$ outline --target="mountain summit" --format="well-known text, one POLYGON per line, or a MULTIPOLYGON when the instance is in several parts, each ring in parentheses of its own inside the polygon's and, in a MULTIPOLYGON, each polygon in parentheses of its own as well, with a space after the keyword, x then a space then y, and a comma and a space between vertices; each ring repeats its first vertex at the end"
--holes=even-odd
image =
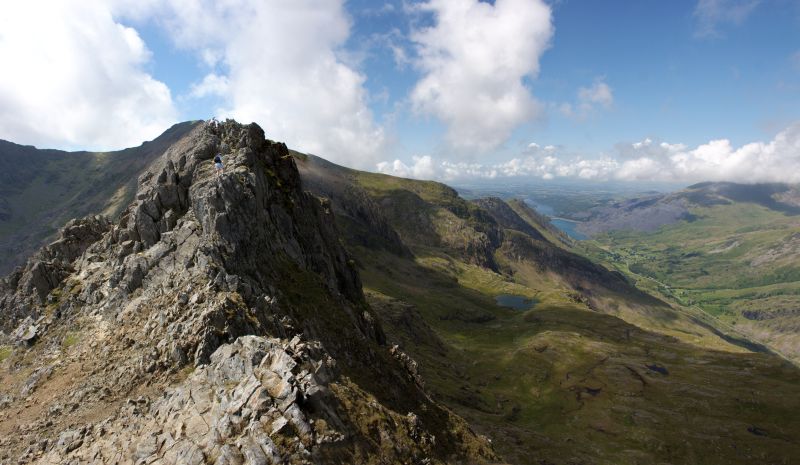
POLYGON ((0 400, 4 412, 0 424, 0 460, 45 463, 205 463, 228 464, 303 463, 434 463, 491 460, 495 457, 486 439, 473 434, 465 422, 430 398, 411 358, 387 343, 382 329, 364 298, 358 273, 342 245, 329 204, 303 191, 295 162, 285 145, 266 140, 260 127, 229 121, 219 125, 198 124, 149 165, 139 179, 134 199, 115 224, 99 216, 70 222, 56 239, 0 284, 0 324, 15 342, 30 347, 13 351, 1 382, 12 387, 0 400), (217 176, 211 161, 221 151, 225 165, 224 174, 217 176))

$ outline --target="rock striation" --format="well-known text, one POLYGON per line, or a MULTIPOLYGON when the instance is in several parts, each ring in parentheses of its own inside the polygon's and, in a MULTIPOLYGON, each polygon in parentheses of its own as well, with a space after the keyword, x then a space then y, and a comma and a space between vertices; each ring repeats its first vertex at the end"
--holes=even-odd
POLYGON ((465 422, 429 397, 409 357, 386 343, 382 328, 364 298, 358 273, 343 247, 330 204, 304 191, 295 162, 284 144, 268 141, 260 127, 229 122, 199 125, 175 143, 141 175, 135 198, 116 224, 98 216, 69 223, 59 237, 1 284, 0 325, 18 346, 2 365, 4 392, 0 418, 0 463, 14 459, 24 463, 201 463, 234 464, 298 463, 471 463, 495 459, 487 440, 473 433, 465 422), (221 152, 226 170, 218 176, 210 160, 221 152))

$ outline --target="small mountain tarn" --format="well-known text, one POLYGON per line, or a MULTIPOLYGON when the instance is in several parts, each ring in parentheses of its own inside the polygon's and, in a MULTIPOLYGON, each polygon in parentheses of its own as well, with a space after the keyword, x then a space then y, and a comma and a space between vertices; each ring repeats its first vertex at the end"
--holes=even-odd
POLYGON ((0 368, 0 463, 197 463, 236 464, 269 463, 482 463, 496 459, 488 440, 473 433, 467 423, 429 397, 411 359, 396 347, 387 346, 383 328, 363 297, 358 271, 342 246, 329 203, 303 192, 295 163, 284 144, 267 141, 259 126, 226 121, 216 130, 197 124, 142 173, 134 200, 115 223, 97 217, 70 223, 56 241, 32 257, 20 271, 3 281, 0 308, 2 327, 20 338, 6 341, 0 368), (211 161, 223 142, 228 146, 225 172, 216 179, 211 161))
POLYGON ((529 298, 524 296, 508 294, 501 294, 494 297, 498 306, 510 308, 515 310, 524 311, 532 309, 536 304, 536 299, 529 298))

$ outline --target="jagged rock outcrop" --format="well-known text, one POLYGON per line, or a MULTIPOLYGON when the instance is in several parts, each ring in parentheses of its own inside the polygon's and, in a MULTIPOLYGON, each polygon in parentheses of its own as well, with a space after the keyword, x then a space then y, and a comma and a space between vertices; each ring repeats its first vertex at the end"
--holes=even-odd
MULTIPOLYGON (((228 121, 218 125, 200 125, 176 143, 141 176, 135 199, 114 226, 95 218, 105 229, 90 246, 81 241, 43 254, 64 265, 49 283, 44 296, 12 314, 3 306, 4 319, 35 325, 38 342, 30 349, 19 347, 6 362, 2 381, 12 398, 0 419, 0 463, 22 453, 20 461, 46 463, 438 463, 493 459, 488 442, 472 433, 466 424, 431 399, 423 390, 411 359, 386 344, 383 332, 362 294, 358 273, 342 246, 329 203, 303 191, 295 163, 284 144, 267 141, 260 127, 228 121), (225 172, 217 176, 210 161, 222 150, 225 172), (31 391, 19 391, 40 368, 48 376, 34 380, 31 391)), ((21 294, 18 278, 1 302, 12 302, 21 294)))
MULTIPOLYGON (((355 433, 347 427, 351 419, 340 417, 342 407, 327 385, 337 376, 335 363, 318 345, 301 343, 297 337, 288 342, 245 335, 233 343, 222 346, 211 357, 210 363, 199 367, 184 381, 156 399, 128 399, 117 418, 62 432, 56 443, 41 460, 46 463, 117 463, 129 461, 138 463, 219 464, 344 463, 355 457, 368 462, 369 451, 360 444, 355 444, 352 453, 343 452, 340 445, 355 433)), ((376 404, 374 413, 392 418, 392 427, 404 430, 406 443, 399 437, 396 444, 386 444, 390 449, 413 448, 421 461, 435 446, 435 437, 420 431, 416 417, 396 414, 376 404)), ((396 433, 379 424, 382 437, 390 438, 396 433)), ((386 458, 402 454, 386 453, 386 458)))
POLYGON ((40 248, 55 239, 59 228, 70 219, 102 214, 114 219, 132 200, 137 189, 137 177, 172 145, 202 122, 196 121, 177 123, 155 139, 137 146, 113 152, 69 152, 25 146, 0 139, 0 164, 5 167, 0 174, 0 275, 6 275, 22 264, 40 248))
POLYGON ((9 331, 17 326, 21 318, 37 319, 46 302, 46 298, 51 291, 57 288, 66 277, 73 272, 72 262, 77 258, 91 245, 98 241, 110 228, 110 222, 102 215, 69 221, 60 232, 57 240, 43 248, 27 261, 24 267, 20 267, 7 277, 0 281, 0 330, 9 331))

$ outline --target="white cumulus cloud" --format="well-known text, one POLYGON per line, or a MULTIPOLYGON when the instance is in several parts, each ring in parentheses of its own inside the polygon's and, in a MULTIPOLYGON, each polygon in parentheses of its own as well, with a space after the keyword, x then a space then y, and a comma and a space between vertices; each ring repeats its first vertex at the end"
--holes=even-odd
POLYGON ((523 154, 506 162, 490 164, 472 164, 434 160, 429 157, 416 157, 412 166, 406 166, 399 161, 377 165, 380 172, 401 176, 448 181, 510 177, 533 177, 547 179, 566 177, 594 180, 647 181, 680 182, 687 183, 706 181, 726 181, 746 183, 769 182, 800 183, 800 121, 779 132, 770 142, 754 142, 736 147, 727 139, 713 140, 692 148, 684 144, 653 141, 650 137, 638 142, 617 145, 611 154, 591 157, 566 152, 563 148, 550 146, 543 148, 531 143, 523 154), (424 168, 416 169, 424 158, 424 168))
POLYGON ((440 177, 439 167, 435 165, 433 159, 429 156, 414 156, 410 165, 406 164, 400 160, 396 160, 393 162, 380 162, 377 166, 378 171, 384 173, 390 173, 396 176, 418 179, 431 179, 440 177))
POLYGON ((484 151, 492 150, 505 142, 516 127, 532 119, 539 111, 539 105, 524 82, 525 78, 537 76, 539 69, 539 58, 548 46, 553 32, 550 7, 540 0, 497 0, 492 4, 475 0, 429 0, 415 6, 415 10, 433 14, 434 25, 412 31, 411 39, 416 45, 417 56, 413 62, 424 74, 411 92, 411 101, 416 111, 436 117, 447 126, 447 140, 455 148, 484 151))
POLYGON ((159 134, 176 121, 176 113, 168 86, 154 79, 147 71, 150 53, 137 32, 114 19, 110 5, 99 1, 63 0, 4 2, 0 19, 0 61, 4 64, 0 77, 0 137, 15 142, 49 147, 107 149, 136 145, 159 134))
POLYGON ((590 104, 597 104, 606 107, 613 105, 613 96, 611 88, 606 83, 601 80, 597 80, 591 87, 581 87, 578 92, 579 101, 590 104))
POLYGON ((179 47, 196 52, 211 69, 206 77, 192 88, 191 95, 198 97, 216 94, 220 99, 218 117, 233 117, 242 121, 255 121, 262 126, 269 137, 284 141, 298 150, 319 154, 334 161, 354 166, 372 166, 386 143, 383 128, 376 124, 367 104, 368 96, 364 86, 366 76, 342 59, 340 52, 350 34, 351 22, 344 8, 344 0, 294 0, 290 2, 279 0, 168 0, 168 7, 161 4, 159 12, 168 32, 179 47))
POLYGON ((122 147, 136 144, 159 134, 179 118, 168 87, 146 72, 152 56, 134 27, 159 26, 182 52, 195 54, 206 75, 193 84, 182 98, 214 98, 217 103, 217 117, 232 117, 244 122, 254 121, 263 126, 268 136, 304 151, 320 154, 338 162, 356 166, 372 166, 386 144, 383 128, 375 122, 367 103, 366 76, 345 60, 343 48, 350 34, 351 22, 342 0, 103 0, 54 0, 7 3, 0 18, 0 60, 8 64, 0 75, 0 136, 22 142, 58 146, 122 147))
POLYGON ((216 96, 225 97, 230 91, 230 83, 227 76, 223 76, 213 73, 209 73, 198 83, 194 83, 191 87, 190 96, 196 98, 202 98, 208 96, 216 96))
POLYGON ((590 87, 580 87, 577 92, 577 99, 574 104, 566 102, 556 105, 556 109, 565 116, 579 120, 586 119, 600 108, 608 109, 613 106, 614 101, 613 90, 602 78, 597 78, 590 87))

